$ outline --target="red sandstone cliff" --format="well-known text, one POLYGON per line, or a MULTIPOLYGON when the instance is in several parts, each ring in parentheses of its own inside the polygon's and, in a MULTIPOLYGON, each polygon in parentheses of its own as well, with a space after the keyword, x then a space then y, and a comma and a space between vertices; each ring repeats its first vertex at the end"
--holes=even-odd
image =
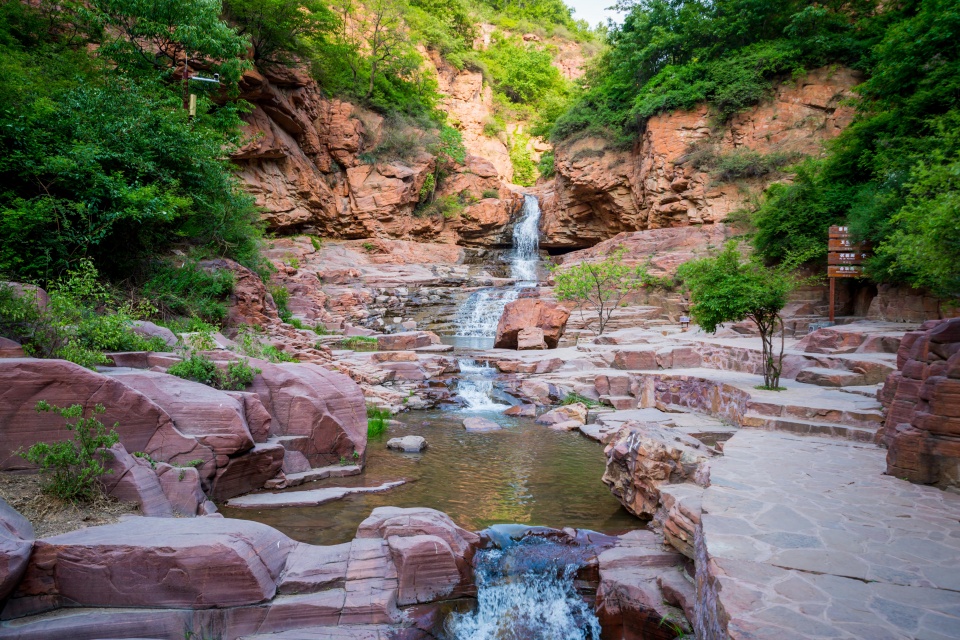
POLYGON ((494 163, 475 155, 468 155, 463 165, 440 185, 437 195, 463 194, 469 203, 461 214, 452 218, 413 215, 422 185, 434 166, 434 158, 425 152, 408 162, 365 163, 360 156, 376 147, 383 133, 383 119, 372 113, 362 113, 352 104, 324 97, 319 87, 305 72, 287 68, 273 68, 265 71, 251 70, 244 74, 240 85, 242 96, 256 107, 246 118, 249 142, 233 155, 243 180, 263 211, 269 228, 283 232, 306 232, 334 238, 393 238, 463 244, 503 244, 512 213, 518 209, 523 199, 505 186, 494 163), (482 197, 495 191, 499 197, 482 197))
POLYGON ((820 69, 795 82, 781 84, 770 99, 739 115, 723 128, 714 128, 706 105, 694 111, 671 113, 651 118, 642 137, 631 150, 614 150, 604 138, 584 137, 556 148, 557 178, 538 187, 544 216, 542 246, 556 248, 590 246, 625 231, 717 223, 742 206, 773 179, 769 176, 732 183, 720 183, 707 172, 696 169, 691 159, 691 150, 709 143, 719 155, 745 149, 767 154, 778 152, 818 156, 824 141, 837 136, 853 117, 853 109, 841 104, 859 80, 855 72, 845 69, 820 69))

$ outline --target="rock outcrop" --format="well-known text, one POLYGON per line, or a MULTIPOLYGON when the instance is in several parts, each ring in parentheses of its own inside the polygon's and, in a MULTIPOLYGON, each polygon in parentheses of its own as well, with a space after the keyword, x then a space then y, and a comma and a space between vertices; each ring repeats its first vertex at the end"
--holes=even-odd
POLYGON ((269 526, 245 520, 209 518, 167 520, 160 529, 152 519, 133 517, 117 524, 88 528, 38 541, 24 575, 5 604, 0 636, 36 640, 53 637, 98 638, 213 636, 229 639, 308 628, 309 637, 326 637, 322 628, 349 625, 381 625, 384 633, 403 632, 400 607, 475 594, 471 561, 479 537, 456 526, 446 515, 429 509, 378 508, 361 524, 352 543, 323 547, 296 542, 269 526))
MULTIPOLYGON (((719 154, 746 149, 762 153, 783 152, 818 156, 822 142, 836 136, 853 118, 853 108, 842 104, 859 80, 857 73, 847 69, 817 69, 795 83, 785 83, 777 88, 772 99, 738 115, 721 131, 713 130, 707 106, 688 112, 673 112, 650 118, 643 136, 630 151, 614 149, 601 138, 585 137, 556 148, 557 179, 541 187, 543 217, 541 246, 551 248, 588 247, 622 232, 668 227, 715 224, 746 203, 750 191, 732 183, 718 184, 708 172, 696 168, 692 149, 713 144, 719 154)), ((762 177, 751 185, 759 189, 770 180, 762 177)))
MULTIPOLYGON (((385 122, 383 118, 344 101, 328 99, 304 70, 274 67, 262 70, 252 69, 244 73, 240 83, 241 96, 256 106, 253 112, 245 116, 248 142, 233 155, 241 177, 263 211, 268 227, 285 232, 304 231, 327 238, 402 238, 466 244, 505 244, 505 232, 512 214, 519 209, 522 198, 502 186, 499 167, 486 158, 471 154, 438 188, 438 196, 458 196, 466 206, 462 214, 449 220, 440 215, 414 216, 424 182, 434 169, 434 157, 420 150, 407 160, 364 161, 365 155, 375 149, 384 135, 385 128, 409 125, 385 122)), ((449 88, 455 95, 474 96, 483 78, 460 74, 449 88)), ((501 149, 490 149, 490 157, 498 161, 504 156, 501 149)))
POLYGON ((506 304, 498 325, 494 348, 517 349, 519 345, 518 340, 520 332, 525 329, 536 327, 542 330, 544 342, 549 349, 556 348, 561 337, 563 336, 570 313, 555 303, 533 298, 521 298, 506 304))
POLYGON ((689 482, 706 485, 709 472, 709 460, 715 455, 714 451, 697 440, 678 431, 656 423, 643 423, 627 422, 605 449, 608 463, 602 480, 627 510, 641 518, 652 519, 661 505, 660 486, 689 482))
POLYGON ((960 488, 960 319, 929 321, 918 331, 905 333, 897 355, 898 371, 890 374, 878 395, 887 410, 882 438, 887 446, 887 473, 913 482, 955 489, 960 488))
POLYGON ((28 561, 32 553, 34 541, 34 531, 32 525, 25 518, 2 499, 0 499, 0 601, 5 600, 18 584, 27 568, 28 561))

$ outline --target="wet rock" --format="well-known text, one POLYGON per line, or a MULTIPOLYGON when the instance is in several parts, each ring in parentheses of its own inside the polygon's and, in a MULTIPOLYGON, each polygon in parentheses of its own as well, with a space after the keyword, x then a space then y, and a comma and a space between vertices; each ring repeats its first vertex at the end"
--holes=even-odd
POLYGON ((265 443, 256 445, 250 450, 228 459, 225 465, 218 470, 210 491, 210 497, 215 500, 225 500, 264 487, 265 483, 280 472, 286 451, 282 445, 265 443))
POLYGON ((388 449, 393 449, 408 453, 417 453, 422 451, 427 448, 427 440, 421 436, 409 435, 399 438, 393 438, 388 441, 386 445, 388 449))
POLYGON ((704 483, 710 459, 715 455, 713 451, 698 441, 680 432, 656 423, 627 422, 612 442, 605 449, 607 460, 606 469, 602 480, 626 509, 639 517, 650 519, 655 515, 661 503, 660 486, 690 481, 704 483))
POLYGON ((536 417, 536 405, 530 404, 521 404, 510 407, 503 412, 505 415, 513 417, 536 417))
POLYGON ((518 340, 520 332, 525 329, 538 328, 543 331, 543 339, 548 349, 556 348, 561 337, 563 336, 570 313, 554 303, 534 298, 521 298, 507 304, 498 324, 494 348, 518 349, 518 340))
POLYGON ((33 542, 35 538, 33 527, 21 514, 14 509, 4 500, 0 498, 0 602, 8 597, 19 582, 26 569, 33 547, 33 542))
POLYGON ((463 419, 463 425, 467 432, 484 432, 497 431, 502 429, 502 427, 489 419, 477 417, 463 419))
POLYGON ((405 332, 378 336, 377 341, 377 349, 380 351, 408 351, 419 348, 428 347, 432 344, 431 337, 424 332, 405 332))
POLYGON ((537 424, 550 425, 572 422, 578 426, 586 423, 588 409, 583 403, 574 403, 569 405, 565 405, 544 413, 536 419, 537 424))

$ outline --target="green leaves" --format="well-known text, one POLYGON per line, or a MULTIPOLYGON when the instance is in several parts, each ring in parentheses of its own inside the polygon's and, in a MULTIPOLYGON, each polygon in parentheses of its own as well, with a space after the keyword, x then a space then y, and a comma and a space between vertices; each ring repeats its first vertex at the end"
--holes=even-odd
POLYGON ((36 406, 37 412, 52 412, 67 420, 66 428, 73 433, 73 439, 47 443, 41 442, 33 445, 25 452, 18 452, 20 456, 39 467, 42 478, 41 490, 62 500, 77 502, 89 501, 100 493, 98 479, 107 472, 102 462, 113 454, 106 450, 119 441, 119 436, 115 430, 118 424, 108 431, 96 417, 105 412, 105 407, 98 403, 87 418, 83 407, 79 404, 63 407, 52 405, 45 401, 39 401, 36 406))

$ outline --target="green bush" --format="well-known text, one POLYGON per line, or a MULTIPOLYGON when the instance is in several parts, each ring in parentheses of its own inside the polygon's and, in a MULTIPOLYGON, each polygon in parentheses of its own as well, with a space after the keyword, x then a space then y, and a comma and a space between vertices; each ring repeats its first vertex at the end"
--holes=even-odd
POLYGON ((102 476, 111 472, 104 469, 104 461, 112 456, 108 449, 120 440, 116 431, 117 423, 110 431, 95 417, 105 412, 104 405, 96 405, 89 416, 85 416, 83 405, 77 404, 67 407, 59 407, 40 400, 35 407, 37 412, 52 412, 66 419, 66 428, 73 433, 73 439, 60 441, 50 444, 41 442, 33 445, 25 452, 18 452, 20 456, 39 467, 42 480, 41 491, 62 500, 77 502, 90 501, 102 492, 97 480, 102 476))
POLYGON ((223 390, 242 390, 252 384, 254 376, 261 371, 250 366, 246 359, 231 361, 223 371, 208 357, 202 354, 194 353, 169 368, 166 373, 223 390))
POLYGON ((551 150, 543 153, 538 163, 537 168, 540 175, 541 176, 546 179, 552 178, 556 174, 555 161, 555 154, 553 150, 551 150))
POLYGON ((765 154, 749 149, 736 149, 727 153, 719 153, 714 146, 707 144, 691 149, 685 157, 696 169, 709 172, 720 182, 731 182, 742 179, 762 177, 779 171, 789 165, 797 162, 800 158, 799 154, 781 151, 765 154))
POLYGON ((370 405, 367 407, 368 427, 368 438, 378 437, 387 430, 387 421, 391 418, 391 413, 387 410, 370 405))
POLYGON ((242 327, 235 338, 236 346, 235 350, 239 353, 249 357, 266 360, 273 363, 286 362, 296 362, 295 358, 287 354, 271 344, 267 344, 261 340, 259 328, 250 327, 242 327))
POLYGON ((533 161, 532 156, 527 146, 531 138, 521 133, 515 133, 510 139, 510 159, 514 170, 513 183, 523 186, 532 186, 535 182, 537 178, 537 171, 536 166, 533 161))
POLYGON ((234 286, 234 278, 231 272, 219 269, 207 270, 194 261, 187 261, 180 266, 167 262, 158 264, 153 270, 153 274, 143 286, 142 291, 158 309, 162 317, 179 316, 194 318, 210 323, 221 323, 226 317, 228 300, 234 286))
POLYGON ((43 309, 32 292, 22 296, 9 285, 0 285, 0 334, 20 342, 29 355, 42 358, 62 358, 92 369, 109 362, 103 352, 122 351, 168 351, 166 344, 159 338, 144 338, 133 331, 133 321, 149 314, 153 310, 149 305, 125 303, 117 305, 112 295, 98 279, 96 270, 90 261, 81 261, 76 269, 69 272, 49 288, 49 303, 43 309))
POLYGON ((482 198, 486 199, 489 198, 493 198, 498 199, 500 196, 499 190, 495 189, 485 189, 482 193, 482 198))
POLYGON ((268 288, 272 298, 277 307, 279 317, 284 322, 290 322, 292 315, 288 307, 289 297, 289 292, 283 285, 270 285, 268 288))
POLYGON ((371 351, 376 350, 378 342, 377 338, 365 336, 354 336, 345 338, 339 342, 339 348, 348 349, 356 351, 371 351))
POLYGON ((600 406, 600 403, 596 401, 575 392, 571 392, 564 397, 560 403, 562 405, 567 405, 579 403, 583 404, 589 408, 600 406))

